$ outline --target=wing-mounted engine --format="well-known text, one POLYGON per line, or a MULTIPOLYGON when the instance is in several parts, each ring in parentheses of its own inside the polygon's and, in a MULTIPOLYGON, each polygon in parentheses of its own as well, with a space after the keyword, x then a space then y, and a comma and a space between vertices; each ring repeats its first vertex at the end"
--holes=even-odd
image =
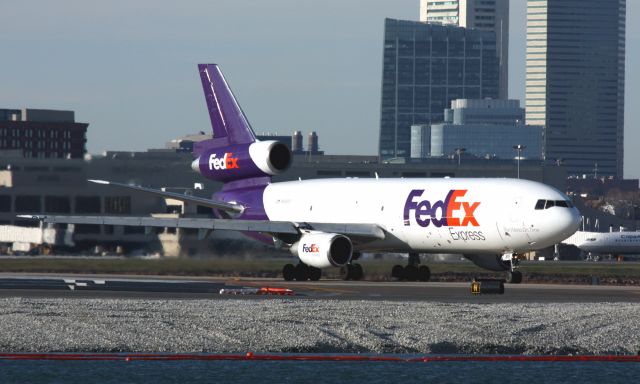
POLYGON ((507 271, 511 269, 509 261, 502 260, 502 255, 480 254, 464 254, 464 257, 471 261, 478 266, 485 269, 493 271, 507 271))
POLYGON ((299 241, 293 244, 290 249, 293 254, 299 257, 302 262, 307 265, 318 268, 339 267, 346 265, 351 261, 353 250, 352 244, 348 237, 339 234, 327 233, 308 233, 302 235, 299 241))
POLYGON ((257 141, 252 143, 209 148, 202 151, 197 159, 192 162, 192 169, 206 177, 218 181, 225 182, 256 177, 277 175, 289 168, 293 157, 288 147, 279 141, 257 141))

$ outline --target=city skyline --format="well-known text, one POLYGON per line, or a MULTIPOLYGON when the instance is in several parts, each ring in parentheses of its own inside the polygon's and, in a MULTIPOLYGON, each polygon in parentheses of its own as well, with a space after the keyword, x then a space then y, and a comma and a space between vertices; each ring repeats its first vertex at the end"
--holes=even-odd
MULTIPOLYGON (((205 1, 195 1, 184 4, 143 1, 132 3, 117 1, 101 4, 90 4, 77 0, 67 0, 55 4, 8 1, 0 5, 0 36, 5 52, 0 80, 0 108, 42 108, 75 110, 77 121, 89 123, 88 146, 90 154, 106 150, 143 150, 150 147, 160 147, 173 138, 202 130, 210 131, 195 69, 198 62, 218 62, 234 85, 236 95, 250 113, 249 117, 256 131, 290 134, 295 130, 316 131, 320 138, 320 149, 330 153, 376 154, 379 125, 384 18, 419 20, 419 0, 389 2, 353 1, 346 7, 343 2, 329 1, 309 12, 314 3, 290 0, 247 5, 228 0, 213 5, 205 1)), ((637 88, 638 76, 628 69, 638 62, 640 44, 639 27, 629 23, 627 29, 625 144, 625 177, 640 177, 640 153, 633 150, 633 143, 640 142, 640 133, 634 121, 640 120, 640 102, 637 88)), ((510 98, 524 101, 524 77, 526 1, 510 1, 510 98)), ((638 2, 627 2, 627 20, 633 20, 640 9, 638 2)))

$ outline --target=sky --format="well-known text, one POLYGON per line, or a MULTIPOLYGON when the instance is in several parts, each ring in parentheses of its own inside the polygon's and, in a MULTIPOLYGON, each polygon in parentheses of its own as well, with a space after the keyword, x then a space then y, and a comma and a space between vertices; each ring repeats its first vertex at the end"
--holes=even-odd
MULTIPOLYGON (((163 0, 111 0, 102 2, 82 0, 1 0, 0 5, 0 108, 39 108, 75 110, 77 121, 89 123, 87 148, 90 153, 100 153, 106 150, 142 150, 162 147, 171 139, 200 131, 211 132, 196 65, 200 63, 218 63, 257 133, 291 134, 295 130, 318 132, 320 148, 329 154, 376 154, 378 141, 384 17, 418 20, 419 0, 244 0, 185 0, 180 2, 163 0)), ((640 178, 640 152, 636 148, 640 140, 640 106, 639 75, 630 71, 640 63, 640 24, 628 22, 639 18, 640 1, 627 1, 627 15, 625 123, 625 178, 640 178)), ((526 0, 510 0, 510 57, 509 96, 524 103, 526 11, 526 0)))

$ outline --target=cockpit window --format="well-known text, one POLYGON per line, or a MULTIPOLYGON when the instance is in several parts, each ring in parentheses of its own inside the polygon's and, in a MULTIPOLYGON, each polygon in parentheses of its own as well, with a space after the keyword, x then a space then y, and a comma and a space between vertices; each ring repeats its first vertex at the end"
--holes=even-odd
POLYGON ((568 200, 547 200, 541 199, 536 202, 535 209, 538 210, 548 209, 555 206, 558 207, 569 208, 573 208, 574 206, 572 202, 568 200))

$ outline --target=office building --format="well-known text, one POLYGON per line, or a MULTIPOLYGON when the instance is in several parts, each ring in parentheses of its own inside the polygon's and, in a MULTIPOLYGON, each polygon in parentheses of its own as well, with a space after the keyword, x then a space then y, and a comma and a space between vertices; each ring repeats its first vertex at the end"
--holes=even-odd
POLYGON ((567 168, 568 173, 574 175, 593 174, 597 176, 614 176, 622 179, 623 173, 624 102, 625 28, 626 0, 529 0, 527 4, 526 105, 528 123, 544 126, 545 154, 547 160, 562 162, 567 168))
POLYGON ((86 132, 88 124, 75 122, 74 111, 66 111, 35 109, 0 109, 0 151, 17 151, 21 156, 39 158, 82 158, 86 152, 86 132))
POLYGON ((417 124, 430 124, 444 121, 443 111, 452 100, 464 98, 475 99, 498 98, 498 63, 496 52, 495 34, 484 31, 410 21, 386 19, 384 43, 379 154, 382 159, 399 158, 408 158, 410 154, 410 136, 411 126, 417 124))
POLYGON ((489 159, 512 159, 516 158, 538 160, 542 159, 542 127, 525 125, 525 113, 518 100, 468 100, 463 99, 452 101, 450 109, 445 110, 445 122, 430 125, 430 157, 447 157, 460 156, 461 150, 466 156, 489 159), (521 150, 515 150, 513 146, 521 146, 521 150))
POLYGON ((460 26, 466 28, 472 28, 496 33, 497 51, 499 62, 499 98, 508 99, 508 72, 509 20, 509 0, 420 0, 420 21, 429 23, 460 26))

